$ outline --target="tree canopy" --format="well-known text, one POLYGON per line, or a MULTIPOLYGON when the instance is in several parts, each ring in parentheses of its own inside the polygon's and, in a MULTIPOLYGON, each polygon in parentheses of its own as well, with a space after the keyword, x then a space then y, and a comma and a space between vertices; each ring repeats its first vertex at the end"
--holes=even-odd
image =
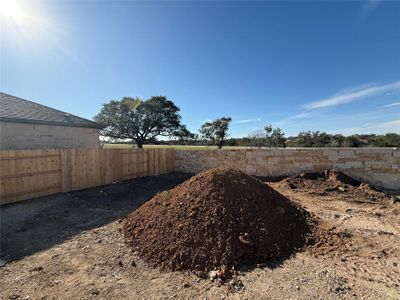
POLYGON ((217 146, 221 149, 224 144, 225 139, 228 135, 228 133, 229 125, 232 119, 229 117, 222 117, 211 122, 207 122, 203 124, 200 130, 200 133, 203 138, 207 140, 212 142, 212 144, 217 146))
POLYGON ((251 146, 262 147, 285 147, 286 145, 286 139, 282 130, 283 129, 277 128, 273 128, 272 125, 264 126, 264 130, 258 130, 254 132, 249 134, 248 139, 251 146))
POLYGON ((193 133, 190 132, 185 125, 183 125, 181 126, 173 132, 172 137, 172 139, 176 139, 176 141, 184 143, 187 142, 195 141, 197 139, 197 135, 193 133))
POLYGON ((144 101, 139 98, 124 97, 121 101, 114 100, 103 105, 100 112, 93 119, 102 124, 106 125, 101 134, 112 139, 125 140, 129 140, 137 144, 139 148, 150 141, 154 141, 159 136, 171 136, 178 132, 187 130, 181 123, 181 117, 179 113, 179 109, 174 103, 163 96, 154 96, 149 99, 144 101))

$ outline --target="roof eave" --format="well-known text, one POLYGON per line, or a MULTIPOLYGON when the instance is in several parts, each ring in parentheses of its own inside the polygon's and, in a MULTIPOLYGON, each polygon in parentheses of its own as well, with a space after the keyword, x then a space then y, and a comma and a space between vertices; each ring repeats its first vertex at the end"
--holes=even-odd
POLYGON ((95 128, 98 129, 102 129, 106 127, 105 125, 94 122, 92 123, 94 124, 82 124, 70 123, 62 122, 50 121, 46 121, 30 119, 11 118, 7 117, 0 117, 0 122, 20 123, 27 124, 49 125, 57 126, 72 127, 95 128))

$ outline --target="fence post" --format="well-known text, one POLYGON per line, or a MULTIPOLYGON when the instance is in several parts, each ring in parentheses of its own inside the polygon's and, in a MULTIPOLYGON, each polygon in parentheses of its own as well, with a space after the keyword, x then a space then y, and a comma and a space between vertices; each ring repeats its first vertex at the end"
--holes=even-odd
POLYGON ((71 149, 60 149, 60 153, 61 171, 61 178, 62 192, 68 192, 72 190, 72 166, 71 153, 71 149))

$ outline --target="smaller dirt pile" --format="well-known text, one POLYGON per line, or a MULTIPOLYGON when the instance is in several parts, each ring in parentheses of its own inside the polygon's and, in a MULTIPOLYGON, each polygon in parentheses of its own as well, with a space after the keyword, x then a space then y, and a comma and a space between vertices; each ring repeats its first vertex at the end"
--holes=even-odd
POLYGON ((280 182, 280 186, 289 188, 295 191, 303 192, 321 195, 334 196, 340 199, 344 199, 357 202, 365 202, 380 203, 386 201, 391 201, 391 197, 366 183, 361 182, 337 170, 326 170, 319 172, 309 172, 289 177, 280 182))
POLYGON ((237 170, 222 168, 218 168, 202 172, 171 190, 160 193, 129 215, 123 227, 127 243, 146 261, 154 266, 172 270, 190 270, 204 272, 219 270, 218 276, 222 277, 235 268, 287 257, 306 243, 311 230, 307 213, 266 184, 237 170))

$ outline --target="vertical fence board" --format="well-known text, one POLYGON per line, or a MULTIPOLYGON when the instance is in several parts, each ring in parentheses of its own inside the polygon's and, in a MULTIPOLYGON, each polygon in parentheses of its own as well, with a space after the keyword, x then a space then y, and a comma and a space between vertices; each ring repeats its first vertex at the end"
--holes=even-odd
POLYGON ((60 161, 61 159, 60 166, 62 171, 61 174, 62 192, 67 192, 72 190, 72 177, 71 154, 71 150, 67 149, 61 149, 60 152, 60 161))
POLYGON ((171 158, 172 162, 172 167, 171 172, 174 172, 176 169, 176 154, 175 150, 171 150, 172 156, 171 158))
POLYGON ((101 160, 100 168, 99 173, 100 171, 100 179, 101 185, 112 183, 113 181, 114 168, 111 168, 112 151, 101 151, 100 154, 100 162, 101 160))
POLYGON ((154 176, 155 174, 154 168, 155 160, 154 162, 155 156, 155 149, 148 149, 148 168, 149 176, 154 176))

